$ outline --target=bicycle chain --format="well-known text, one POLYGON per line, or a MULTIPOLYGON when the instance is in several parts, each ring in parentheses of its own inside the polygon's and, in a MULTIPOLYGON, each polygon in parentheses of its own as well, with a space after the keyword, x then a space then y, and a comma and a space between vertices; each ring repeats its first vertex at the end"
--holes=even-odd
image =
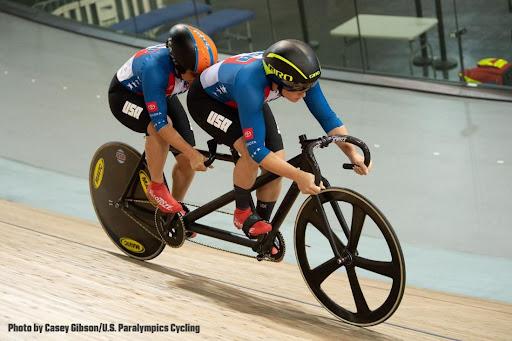
MULTIPOLYGON (((187 206, 191 206, 197 208, 198 208, 202 205, 194 204, 185 202, 181 202, 187 206)), ((219 210, 215 210, 215 212, 222 213, 228 215, 233 216, 233 213, 227 211, 219 210)))
MULTIPOLYGON (((193 240, 193 238, 185 238, 189 241, 196 244, 216 250, 237 255, 246 257, 248 258, 257 259, 257 256, 251 255, 246 254, 235 251, 228 250, 223 248, 217 247, 206 243, 193 240)), ((286 248, 284 238, 281 238, 282 243, 281 247, 284 255, 285 251, 286 253, 286 248)), ((282 259, 278 261, 268 257, 266 257, 262 259, 267 261, 274 262, 278 262, 282 261, 282 259)), ((229 212, 220 210, 216 210, 215 212, 217 212, 232 216, 233 216, 233 214, 229 212)), ((201 205, 198 205, 190 203, 183 202, 185 205, 198 208, 201 205)), ((243 236, 240 234, 236 234, 241 236, 243 236)))
POLYGON ((128 211, 123 208, 120 209, 132 220, 138 225, 145 231, 156 239, 161 241, 164 242, 161 237, 156 235, 152 232, 148 230, 145 226, 138 221, 138 219, 134 218, 128 211))
MULTIPOLYGON (((186 238, 188 241, 196 244, 216 250, 237 255, 242 256, 253 259, 257 259, 257 256, 251 255, 246 254, 235 251, 228 250, 201 242, 193 240, 191 239, 193 238, 186 238)), ((283 260, 276 260, 270 257, 265 257, 261 260, 264 260, 272 262, 280 262, 283 260)), ((283 253, 283 254, 286 252, 286 248, 284 238, 280 241, 282 241, 281 246, 283 253)))
MULTIPOLYGON (((257 259, 257 256, 251 255, 246 254, 235 251, 228 250, 223 248, 211 245, 206 243, 193 240, 194 239, 189 237, 185 239, 195 244, 206 247, 216 250, 237 255, 246 257, 248 258, 257 259)), ((161 241, 167 245, 173 248, 177 248, 181 246, 174 246, 167 244, 161 235, 157 236, 150 231, 147 230, 144 225, 139 222, 126 211, 122 209, 128 216, 147 232, 155 238, 161 241)), ((283 254, 286 252, 286 247, 284 238, 281 238, 282 244, 281 246, 283 254)), ((151 203, 147 200, 142 200, 134 199, 131 201, 138 203, 151 203)), ((274 262, 279 262, 283 260, 279 260, 279 261, 268 257, 264 257, 263 260, 274 262)), ((228 215, 233 216, 233 214, 229 212, 220 210, 216 210, 215 212, 222 213, 228 215)), ((182 202, 185 205, 198 208, 200 205, 189 203, 182 202)), ((155 208, 155 215, 154 213, 155 221, 155 228, 158 230, 156 227, 157 222, 156 220, 158 209, 159 208, 155 208)), ((181 216, 178 213, 178 218, 180 219, 180 223, 184 226, 184 222, 181 216)), ((239 234, 237 235, 243 236, 239 234)))

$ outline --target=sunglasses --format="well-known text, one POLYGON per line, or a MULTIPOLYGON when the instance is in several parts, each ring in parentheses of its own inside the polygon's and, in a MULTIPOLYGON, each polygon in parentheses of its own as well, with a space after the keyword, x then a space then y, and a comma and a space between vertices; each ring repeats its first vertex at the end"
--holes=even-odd
POLYGON ((307 91, 313 86, 317 83, 316 82, 310 83, 293 83, 288 81, 282 80, 281 80, 284 89, 288 91, 295 92, 300 92, 307 91))

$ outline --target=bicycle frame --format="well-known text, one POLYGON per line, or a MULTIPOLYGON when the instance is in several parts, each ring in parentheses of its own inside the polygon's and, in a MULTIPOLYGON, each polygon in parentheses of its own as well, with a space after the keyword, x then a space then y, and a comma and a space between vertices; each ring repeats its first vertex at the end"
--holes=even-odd
MULTIPOLYGON (((264 237, 256 240, 243 237, 221 229, 197 223, 198 220, 228 204, 235 201, 234 189, 197 208, 184 216, 183 220, 187 230, 200 234, 251 248, 255 252, 267 251, 271 249, 274 239, 300 192, 296 183, 292 182, 285 196, 281 202, 271 222, 272 230, 264 237)), ((312 153, 312 145, 324 147, 333 141, 326 142, 325 138, 307 140, 303 134, 300 138, 302 153, 290 159, 288 163, 305 171, 315 174, 317 185, 322 179, 328 187, 328 181, 321 176, 319 167, 312 153)), ((148 210, 131 204, 137 201, 128 197, 131 188, 133 193, 133 185, 137 178, 137 174, 143 167, 145 160, 145 153, 143 153, 137 166, 134 170, 130 180, 117 204, 127 209, 135 208, 146 211, 148 210)), ((281 176, 268 172, 257 177, 251 193, 281 176)), ((335 255, 341 258, 332 230, 327 226, 328 238, 335 255)), ((235 162, 235 155, 215 154, 212 159, 235 162)), ((332 207, 339 218, 343 215, 339 207, 332 207)), ((211 159, 211 147, 210 152, 199 150, 205 155, 210 155, 211 159)), ((347 234, 348 226, 342 226, 347 234)), ((126 214, 130 214, 129 210, 122 209, 126 214)), ((317 196, 318 204, 322 205, 317 196)), ((325 222, 325 213, 322 209, 325 222)), ((347 136, 357 141, 357 139, 347 136)), ((366 155, 366 150, 362 148, 366 155)), ((369 151, 368 158, 369 163, 369 151)))
MULTIPOLYGON (((196 221, 230 203, 235 200, 234 189, 226 193, 203 205, 187 214, 183 219, 188 230, 201 234, 233 243, 249 247, 254 251, 258 251, 259 247, 264 246, 264 241, 272 241, 277 233, 284 220, 294 203, 299 193, 299 189, 295 183, 292 183, 285 196, 278 208, 271 222, 272 230, 263 240, 253 240, 233 234, 229 232, 216 228, 197 223, 196 221)), ((272 173, 265 173, 257 178, 255 183, 250 192, 252 192, 280 177, 272 173)), ((287 161, 296 168, 301 164, 301 154, 287 161)))
MULTIPOLYGON (((210 226, 197 223, 198 220, 228 204, 235 201, 234 190, 228 192, 197 208, 186 215, 183 218, 187 230, 211 237, 251 248, 254 252, 263 246, 263 241, 268 240, 272 241, 277 233, 286 216, 293 205, 300 191, 295 183, 292 183, 282 202, 279 206, 271 222, 273 229, 264 240, 254 240, 239 236, 227 231, 210 226)), ((117 204, 124 208, 124 212, 130 215, 132 210, 137 210, 150 211, 135 204, 135 200, 129 197, 133 194, 133 185, 137 180, 137 175, 140 169, 144 169, 145 153, 143 153, 136 168, 134 170, 129 182, 117 204)), ((252 192, 280 177, 272 173, 265 173, 257 178, 255 183, 250 192, 252 192)), ((216 159, 225 161, 234 162, 233 156, 225 154, 216 154, 216 159)), ((302 155, 298 155, 287 162, 296 167, 301 166, 301 159, 302 155)), ((208 152, 202 150, 203 155, 208 152)))

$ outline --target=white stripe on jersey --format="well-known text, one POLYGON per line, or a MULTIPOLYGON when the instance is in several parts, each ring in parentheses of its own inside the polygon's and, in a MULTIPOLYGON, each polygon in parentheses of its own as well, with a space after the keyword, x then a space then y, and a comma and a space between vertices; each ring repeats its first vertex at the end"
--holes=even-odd
POLYGON ((274 90, 271 90, 268 95, 265 99, 265 102, 269 102, 279 98, 281 97, 278 90, 272 91, 274 90))
POLYGON ((181 79, 176 76, 173 78, 175 78, 173 90, 171 94, 170 95, 180 94, 186 92, 189 88, 189 83, 188 83, 181 79))
POLYGON ((131 57, 117 72, 117 77, 120 82, 130 79, 133 75, 132 65, 133 63, 134 57, 131 57))
POLYGON ((218 72, 220 67, 223 63, 222 61, 221 63, 217 63, 209 67, 201 73, 200 78, 201 83, 204 89, 214 85, 215 84, 219 81, 218 72))

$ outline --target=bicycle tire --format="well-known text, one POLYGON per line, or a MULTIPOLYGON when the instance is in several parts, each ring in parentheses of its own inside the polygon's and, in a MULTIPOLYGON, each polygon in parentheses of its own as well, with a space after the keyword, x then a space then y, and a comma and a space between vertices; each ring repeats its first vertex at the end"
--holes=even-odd
MULTIPOLYGON (((349 203, 352 207, 352 214, 358 218, 352 220, 345 246, 337 236, 337 243, 340 253, 350 261, 343 265, 339 265, 333 251, 333 258, 326 261, 316 267, 311 268, 306 249, 306 232, 310 227, 319 231, 325 236, 329 232, 323 229, 334 224, 327 224, 318 208, 318 203, 314 196, 308 197, 300 208, 296 219, 294 236, 296 256, 302 275, 310 290, 316 298, 331 314, 347 323, 363 327, 375 325, 384 322, 395 312, 399 305, 403 296, 405 288, 405 264, 402 251, 397 237, 391 226, 379 209, 363 196, 354 191, 344 188, 332 187, 321 192, 318 196, 323 207, 327 203, 340 207, 339 202, 349 203), (356 273, 356 268, 364 269, 390 279, 392 283, 389 293, 381 305, 372 310, 369 306, 356 273), (358 244, 368 216, 373 221, 384 238, 391 260, 386 262, 366 258, 359 254, 361 248, 358 244), (342 267, 348 278, 349 286, 354 299, 355 311, 351 311, 346 305, 341 305, 326 293, 322 285, 326 280, 342 267), (361 224, 360 229, 352 227, 361 224)), ((335 281, 337 286, 341 276, 334 275, 335 281)), ((346 301, 340 297, 339 301, 346 301)), ((340 220, 337 215, 336 219, 340 220)))

